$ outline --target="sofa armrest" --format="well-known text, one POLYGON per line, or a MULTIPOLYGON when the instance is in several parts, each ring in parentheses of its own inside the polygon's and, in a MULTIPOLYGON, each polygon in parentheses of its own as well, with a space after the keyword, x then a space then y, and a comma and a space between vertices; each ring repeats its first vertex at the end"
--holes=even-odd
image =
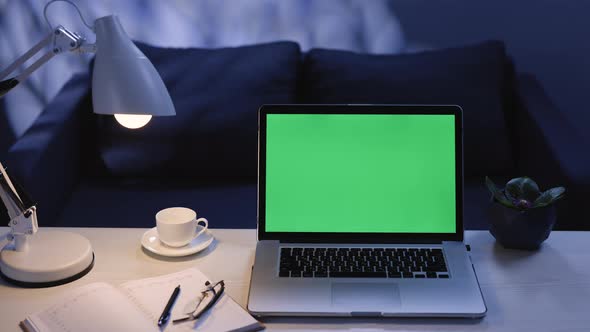
POLYGON ((80 173, 82 140, 84 129, 84 114, 89 111, 80 106, 84 103, 89 101, 89 76, 85 74, 77 74, 65 84, 54 100, 49 104, 22 137, 17 140, 9 150, 5 164, 11 177, 17 181, 37 204, 40 225, 50 226, 54 224, 73 188, 78 181, 80 173))
POLYGON ((560 185, 566 186, 566 195, 563 201, 558 204, 558 219, 557 228, 562 229, 590 229, 590 210, 586 208, 585 198, 590 191, 590 155, 583 148, 589 146, 582 135, 568 122, 563 113, 558 110, 548 97, 539 82, 531 75, 519 75, 518 82, 519 106, 515 115, 517 146, 517 166, 522 175, 527 175, 537 180, 541 186, 545 188, 560 185))

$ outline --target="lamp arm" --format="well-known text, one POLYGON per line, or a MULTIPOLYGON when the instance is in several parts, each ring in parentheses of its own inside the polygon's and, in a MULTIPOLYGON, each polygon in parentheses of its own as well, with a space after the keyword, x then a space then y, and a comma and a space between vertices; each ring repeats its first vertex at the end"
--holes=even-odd
MULTIPOLYGON (((96 52, 96 45, 87 43, 85 38, 74 32, 68 30, 62 26, 58 26, 39 42, 0 73, 0 83, 0 98, 26 79, 39 68, 50 60, 56 55, 67 51, 71 52, 84 53, 96 52), (51 45, 51 50, 47 52, 19 74, 9 79, 4 79, 48 45, 51 45)), ((35 205, 23 202, 4 168, 0 162, 0 200, 8 211, 10 232, 0 240, 0 251, 8 243, 14 241, 14 251, 26 251, 28 246, 28 237, 38 232, 38 223, 35 205)))
POLYGON ((54 53, 50 51, 46 53, 42 56, 36 61, 22 72, 16 76, 10 79, 11 80, 15 82, 10 83, 15 86, 19 83, 24 81, 25 80, 34 72, 40 67, 51 59, 55 56, 55 53, 54 53))
POLYGON ((24 204, 1 162, 0 163, 0 199, 6 207, 8 214, 11 219, 16 217, 20 214, 24 212, 24 204))
MULTIPOLYGON (((35 205, 25 206, 25 202, 21 198, 2 164, 0 162, 0 198, 7 210, 10 218, 8 225, 11 231, 5 236, 5 240, 10 241, 15 241, 15 251, 24 251, 27 247, 27 236, 35 234, 38 230, 38 224, 35 205)), ((0 250, 5 246, 0 244, 0 250)))
POLYGON ((55 30, 44 38, 0 73, 0 80, 4 79, 11 73, 31 58, 48 45, 52 45, 50 50, 31 65, 23 70, 23 72, 13 77, 0 82, 0 97, 2 97, 21 82, 26 79, 41 66, 50 60, 56 55, 66 52, 90 53, 96 51, 95 44, 90 44, 86 42, 85 38, 74 32, 68 30, 62 26, 57 26, 55 30))
POLYGON ((37 53, 44 47, 50 44, 53 39, 53 35, 54 34, 50 33, 34 46, 31 49, 21 56, 9 66, 0 73, 0 79, 4 79, 11 73, 29 59, 37 53))

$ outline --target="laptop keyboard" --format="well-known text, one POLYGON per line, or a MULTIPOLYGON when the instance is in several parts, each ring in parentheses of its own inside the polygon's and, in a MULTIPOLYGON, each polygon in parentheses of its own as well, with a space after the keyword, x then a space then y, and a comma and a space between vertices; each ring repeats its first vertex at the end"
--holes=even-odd
POLYGON ((449 275, 442 250, 437 248, 311 248, 283 247, 280 251, 279 277, 304 278, 449 278, 449 275))

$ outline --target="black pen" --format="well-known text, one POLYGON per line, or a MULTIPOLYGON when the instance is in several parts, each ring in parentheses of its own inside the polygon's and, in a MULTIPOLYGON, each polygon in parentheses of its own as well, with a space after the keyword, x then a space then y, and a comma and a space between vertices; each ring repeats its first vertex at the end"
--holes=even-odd
POLYGON ((170 316, 170 312, 173 305, 180 291, 180 285, 178 285, 174 290, 169 299, 158 321, 158 326, 161 326, 165 324, 168 320, 170 316))

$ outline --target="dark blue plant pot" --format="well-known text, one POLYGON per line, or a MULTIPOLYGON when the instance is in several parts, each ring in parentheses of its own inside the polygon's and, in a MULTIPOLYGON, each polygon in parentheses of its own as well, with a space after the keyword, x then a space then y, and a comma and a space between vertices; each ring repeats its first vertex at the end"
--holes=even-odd
POLYGON ((522 212, 517 210, 505 207, 497 203, 492 203, 490 208, 491 218, 490 232, 501 245, 506 248, 530 250, 535 250, 539 248, 543 241, 547 239, 556 221, 556 210, 554 206, 533 209, 522 212))

